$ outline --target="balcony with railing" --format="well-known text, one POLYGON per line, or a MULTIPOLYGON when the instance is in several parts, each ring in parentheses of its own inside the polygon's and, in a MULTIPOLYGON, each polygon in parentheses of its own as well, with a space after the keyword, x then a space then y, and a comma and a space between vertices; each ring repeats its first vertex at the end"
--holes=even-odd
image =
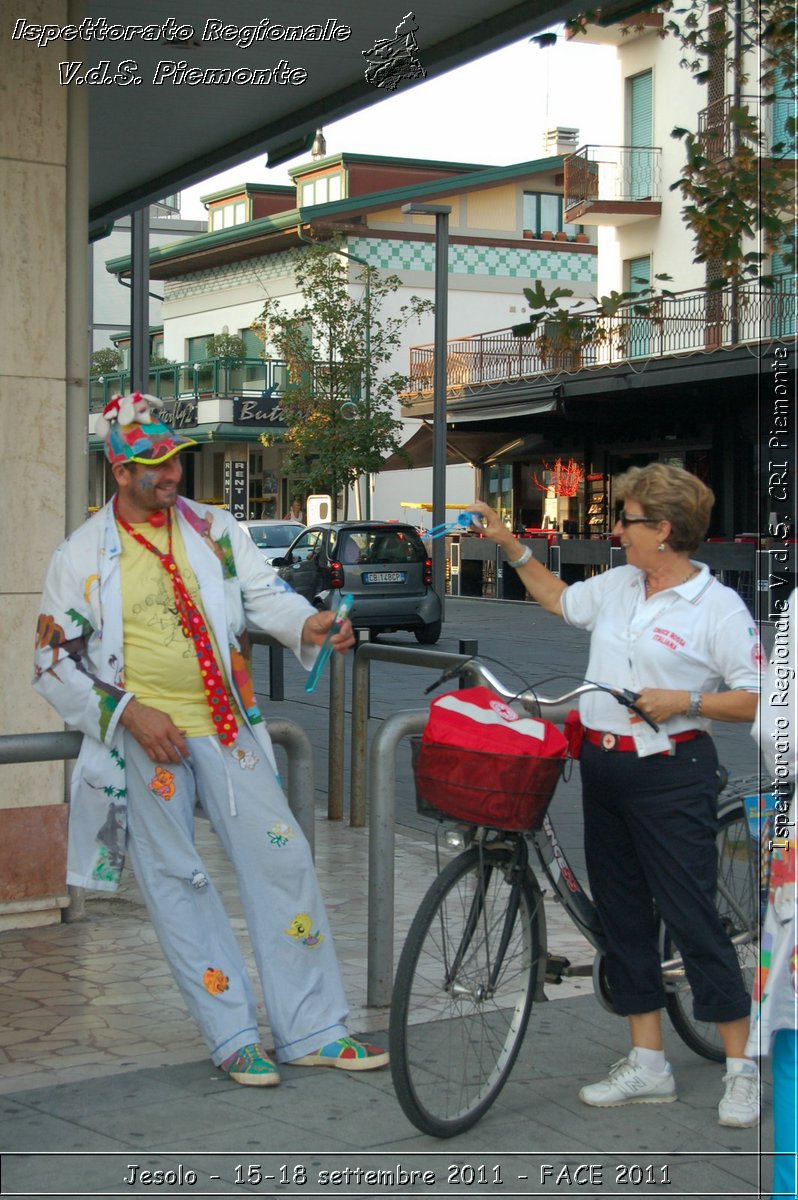
MULTIPOLYGON (((150 368, 146 391, 162 400, 191 400, 244 397, 261 398, 265 396, 279 398, 288 382, 288 366, 284 361, 243 358, 219 357, 196 362, 184 362, 150 368)), ((90 379, 90 412, 99 412, 114 395, 131 391, 131 376, 129 370, 93 376, 90 379)))
POLYGON ((738 144, 742 143, 764 156, 772 154, 774 145, 778 146, 778 157, 784 158, 789 169, 794 166, 795 138, 788 128, 786 119, 790 109, 783 101, 764 106, 758 96, 742 96, 738 98, 727 95, 709 105, 698 113, 698 134, 705 156, 712 161, 721 162, 731 158, 738 144))
POLYGON ((661 150, 657 147, 585 145, 564 161, 564 219, 570 223, 588 223, 594 225, 618 226, 661 215, 661 150))
MULTIPOLYGON (((796 336, 796 283, 794 275, 777 276, 775 288, 767 289, 753 283, 717 291, 697 290, 660 298, 648 305, 625 308, 609 317, 597 310, 572 312, 563 320, 549 319, 533 337, 517 338, 506 328, 450 340, 447 349, 447 392, 455 396, 467 389, 586 369, 611 367, 630 360, 710 352, 747 344, 754 344, 796 336)), ((433 389, 434 343, 410 348, 410 385, 403 399, 408 411, 433 389)))

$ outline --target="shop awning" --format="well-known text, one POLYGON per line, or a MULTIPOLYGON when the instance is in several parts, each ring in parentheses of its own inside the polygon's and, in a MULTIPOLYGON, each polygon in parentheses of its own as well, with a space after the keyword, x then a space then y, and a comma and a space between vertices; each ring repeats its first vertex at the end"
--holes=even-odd
MULTIPOLYGON (((503 445, 512 440, 512 435, 504 431, 474 432, 461 430, 446 431, 446 465, 463 464, 477 465, 503 445)), ((381 470, 388 471, 432 466, 432 428, 424 423, 404 445, 403 449, 409 456, 409 463, 396 452, 384 461, 381 470)))
MULTIPOLYGON (((285 426, 263 427, 249 427, 226 423, 186 426, 179 429, 180 434, 191 438, 199 445, 207 444, 212 442, 257 443, 263 434, 281 435, 285 434, 285 426)), ((94 435, 89 435, 89 451, 103 451, 104 443, 94 435)))
POLYGON ((528 435, 505 441, 501 447, 489 455, 486 461, 487 463, 523 461, 539 453, 539 448, 546 440, 545 435, 538 433, 528 435))

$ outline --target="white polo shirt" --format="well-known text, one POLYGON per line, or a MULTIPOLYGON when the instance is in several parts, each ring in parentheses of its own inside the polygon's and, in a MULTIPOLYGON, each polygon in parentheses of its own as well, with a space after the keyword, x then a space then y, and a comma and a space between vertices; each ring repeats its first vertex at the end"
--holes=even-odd
MULTIPOLYGON (((692 563, 700 572, 686 583, 645 598, 644 572, 630 565, 610 569, 590 579, 570 585, 561 595, 562 614, 568 624, 592 631, 586 679, 640 692, 645 687, 706 692, 717 691, 723 682, 729 688, 759 692, 764 655, 753 618, 736 592, 716 581, 705 564, 692 563)), ((591 693, 579 699, 582 723, 589 728, 620 734, 631 734, 629 711, 605 693, 591 693)), ((670 735, 695 727, 710 731, 711 723, 706 719, 675 716, 664 727, 670 735)))

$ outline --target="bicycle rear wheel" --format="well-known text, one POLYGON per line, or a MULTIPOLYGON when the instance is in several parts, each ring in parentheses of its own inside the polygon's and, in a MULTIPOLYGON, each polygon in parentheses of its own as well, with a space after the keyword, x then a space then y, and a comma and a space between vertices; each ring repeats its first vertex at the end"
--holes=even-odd
MULTIPOLYGON (((746 988, 750 994, 757 962, 759 943, 759 846, 751 836, 743 800, 738 796, 729 799, 719 812, 719 831, 716 841, 718 856, 718 881, 716 893, 716 906, 725 930, 733 941, 746 988)), ((699 1021, 694 1017, 692 990, 686 976, 680 953, 664 923, 660 931, 660 944, 663 963, 673 965, 664 968, 666 992, 666 1008, 673 1027, 688 1047, 705 1058, 719 1062, 725 1061, 725 1050, 714 1023, 699 1021)))
POLYGON ((472 847, 447 866, 426 894, 412 925, 398 965, 391 1010, 390 1033, 391 1067, 396 1094, 407 1117, 420 1131, 441 1138, 454 1136, 475 1124, 493 1103, 507 1079, 523 1039, 533 1001, 540 961, 536 911, 543 897, 529 868, 515 866, 513 852, 505 847, 472 847), (517 880, 517 906, 513 902, 513 878, 517 880))

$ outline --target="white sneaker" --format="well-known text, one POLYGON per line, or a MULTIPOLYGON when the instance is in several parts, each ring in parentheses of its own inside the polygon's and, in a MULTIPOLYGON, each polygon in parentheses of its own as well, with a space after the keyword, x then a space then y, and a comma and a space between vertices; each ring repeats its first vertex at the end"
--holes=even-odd
POLYGON ((742 1071, 724 1075, 725 1091, 718 1108, 718 1119, 720 1125, 744 1128, 754 1127, 759 1124, 760 1118, 761 1087, 759 1071, 742 1071))
POLYGON ((611 1107, 637 1103, 668 1103, 677 1100, 674 1078, 669 1063, 662 1072, 655 1071, 637 1062, 634 1049, 629 1056, 618 1061, 610 1069, 608 1078, 582 1088, 579 1093, 580 1100, 588 1105, 600 1107, 611 1107))

